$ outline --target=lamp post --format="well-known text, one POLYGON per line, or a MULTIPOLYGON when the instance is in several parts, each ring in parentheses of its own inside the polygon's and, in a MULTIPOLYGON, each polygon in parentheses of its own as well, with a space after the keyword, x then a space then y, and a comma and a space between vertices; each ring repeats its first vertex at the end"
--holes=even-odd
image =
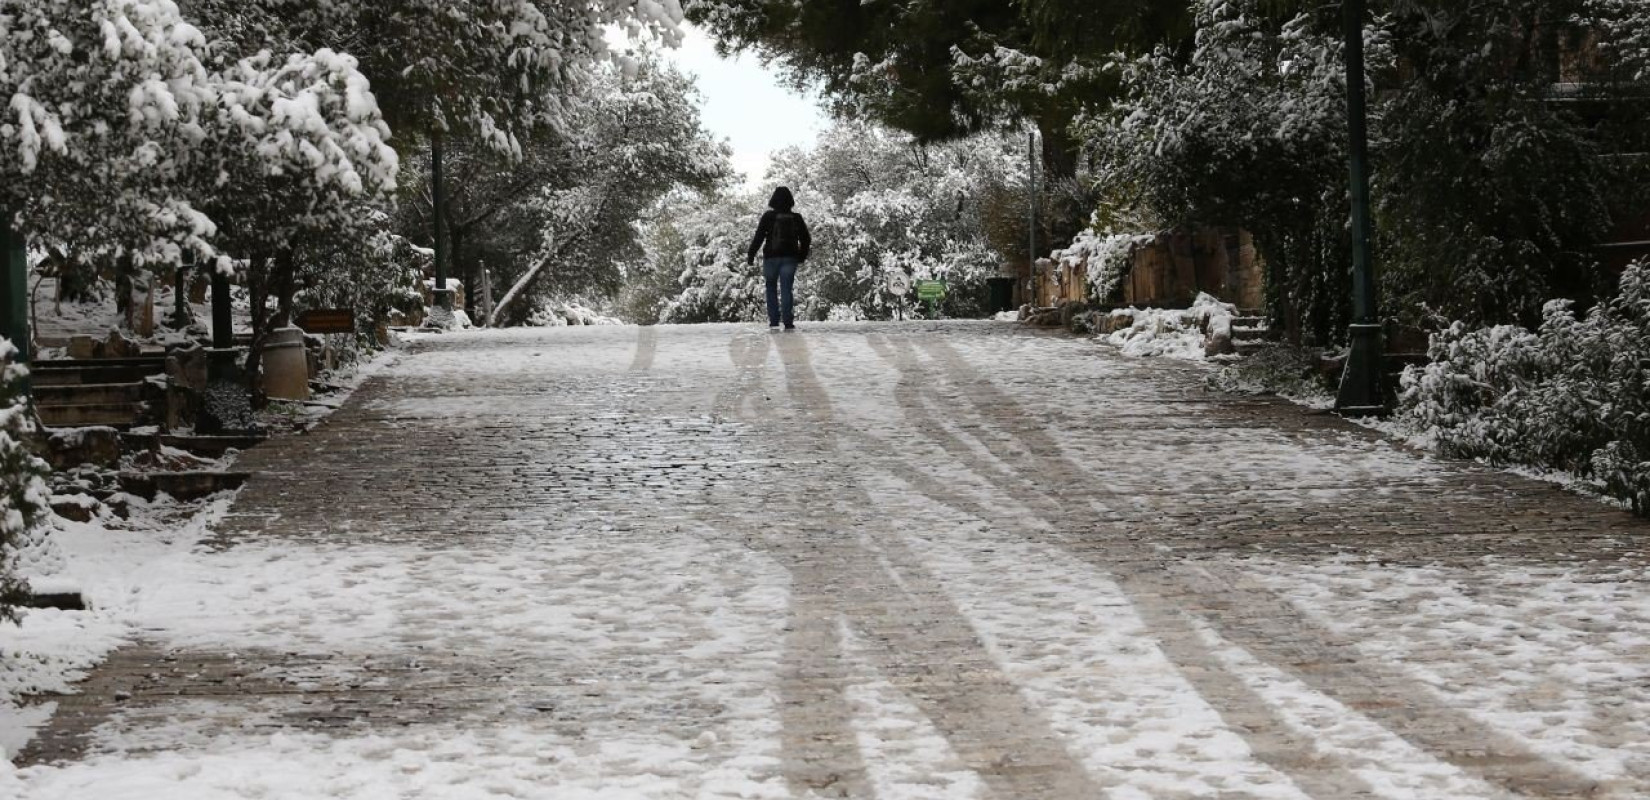
POLYGON ((12 362, 27 365, 32 358, 28 311, 27 272, 27 260, 24 237, 12 227, 10 214, 0 207, 0 266, 5 273, 0 278, 0 334, 8 338, 17 350, 12 362))
POLYGON ((1038 189, 1037 183, 1039 160, 1035 129, 1028 132, 1028 160, 1029 180, 1028 203, 1028 266, 1025 299, 1027 305, 1035 305, 1035 270, 1037 259, 1038 189))
POLYGON ((1353 319, 1349 327, 1350 350, 1344 367, 1336 402, 1337 411, 1353 415, 1377 414, 1385 411, 1382 389, 1382 359, 1379 322, 1369 240, 1372 227, 1369 200, 1365 78, 1363 40, 1364 0, 1343 0, 1348 119, 1353 285, 1352 289, 1353 319))
POLYGON ((445 226, 446 202, 443 166, 442 133, 438 130, 431 130, 431 173, 432 207, 434 219, 434 283, 432 294, 435 307, 432 313, 439 315, 452 310, 452 297, 447 288, 447 244, 445 226))

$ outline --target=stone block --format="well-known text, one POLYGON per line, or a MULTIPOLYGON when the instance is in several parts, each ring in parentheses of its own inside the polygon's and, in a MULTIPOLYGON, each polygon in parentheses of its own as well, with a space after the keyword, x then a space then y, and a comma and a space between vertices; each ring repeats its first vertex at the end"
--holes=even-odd
POLYGON ((110 358, 129 358, 141 355, 141 345, 136 341, 126 336, 117 330, 111 330, 107 338, 103 341, 99 357, 110 358))
POLYGON ((118 467, 122 452, 119 431, 109 427, 85 427, 72 429, 54 430, 45 440, 45 446, 40 454, 56 471, 87 464, 110 468, 118 467))
POLYGON ((66 356, 71 359, 91 359, 99 356, 101 349, 99 339, 89 335, 74 335, 69 338, 66 356))
POLYGON ((1235 354, 1237 350, 1229 328, 1224 328, 1211 333, 1205 340, 1205 356, 1211 357, 1215 356, 1235 354))

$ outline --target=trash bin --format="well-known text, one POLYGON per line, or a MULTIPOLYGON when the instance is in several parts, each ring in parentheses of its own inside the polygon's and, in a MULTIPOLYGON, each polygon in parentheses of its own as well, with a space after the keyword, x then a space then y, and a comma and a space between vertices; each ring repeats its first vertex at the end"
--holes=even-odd
POLYGON ((295 326, 273 330, 267 338, 262 355, 264 392, 271 398, 290 400, 304 400, 310 398, 308 365, 303 331, 295 326))
POLYGON ((1013 294, 1015 279, 1011 277, 995 277, 987 279, 989 298, 989 311, 994 314, 1000 312, 1014 310, 1013 294))

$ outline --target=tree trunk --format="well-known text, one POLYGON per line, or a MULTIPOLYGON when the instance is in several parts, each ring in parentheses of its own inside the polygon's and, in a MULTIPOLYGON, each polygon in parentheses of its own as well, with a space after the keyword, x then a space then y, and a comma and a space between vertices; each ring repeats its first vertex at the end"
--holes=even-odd
POLYGON ((1041 140, 1041 183, 1043 198, 1039 253, 1044 255, 1053 250, 1067 247, 1085 225, 1092 209, 1085 207, 1086 193, 1078 180, 1077 168, 1082 145, 1068 132, 1073 118, 1066 114, 1053 114, 1039 119, 1037 125, 1041 140))
POLYGON ((115 271, 115 299, 117 312, 120 316, 122 329, 129 332, 134 328, 134 311, 132 300, 136 267, 131 253, 123 253, 116 258, 115 271))
POLYGON ((546 253, 537 261, 531 265, 528 269, 507 292, 492 310, 488 317, 487 327, 498 327, 504 311, 510 307, 540 273, 553 259, 553 253, 546 253))
POLYGON ((293 248, 284 248, 279 253, 275 262, 272 281, 277 307, 270 325, 271 330, 289 326, 294 318, 293 311, 294 298, 297 287, 295 257, 293 248))
POLYGON ((261 387, 261 356, 274 316, 267 307, 270 293, 270 258, 258 253, 249 259, 246 273, 250 304, 251 338, 244 373, 253 409, 266 407, 268 400, 261 387))

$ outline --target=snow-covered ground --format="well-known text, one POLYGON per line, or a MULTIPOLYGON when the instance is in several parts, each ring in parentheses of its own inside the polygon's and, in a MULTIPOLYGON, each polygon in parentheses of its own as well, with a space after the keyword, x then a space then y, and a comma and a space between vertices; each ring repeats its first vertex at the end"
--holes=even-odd
MULTIPOLYGON (((21 609, 18 624, 0 624, 0 752, 8 759, 17 755, 54 712, 57 703, 24 698, 75 693, 75 683, 116 648, 146 638, 148 630, 163 624, 178 587, 192 586, 219 564, 204 544, 233 501, 231 495, 182 504, 164 495, 152 501, 123 494, 121 516, 82 494, 94 515, 88 522, 50 516, 45 543, 24 553, 20 571, 36 593, 79 593, 87 610, 21 609)), ((384 350, 356 368, 328 376, 336 389, 323 400, 296 408, 303 428, 316 424, 343 403, 365 381, 393 364, 398 354, 384 350)), ((228 469, 234 456, 207 463, 171 448, 164 448, 196 469, 228 469)), ((228 580, 243 584, 248 571, 228 580)))
POLYGON ((321 453, 306 469, 281 472, 181 529, 65 537, 81 581, 108 612, 35 616, 1 646, 40 654, 35 688, 51 689, 125 638, 236 675, 173 675, 113 706, 79 759, 0 771, 0 797, 63 798, 697 797, 1060 798, 1266 797, 1492 798, 1545 792, 1542 774, 1583 781, 1594 797, 1639 798, 1650 786, 1650 594, 1638 522, 1518 477, 1429 459, 1279 403, 1207 393, 1198 370, 1118 357, 1115 349, 989 323, 813 325, 793 335, 740 326, 471 331, 424 336, 326 426, 262 454, 321 453))

